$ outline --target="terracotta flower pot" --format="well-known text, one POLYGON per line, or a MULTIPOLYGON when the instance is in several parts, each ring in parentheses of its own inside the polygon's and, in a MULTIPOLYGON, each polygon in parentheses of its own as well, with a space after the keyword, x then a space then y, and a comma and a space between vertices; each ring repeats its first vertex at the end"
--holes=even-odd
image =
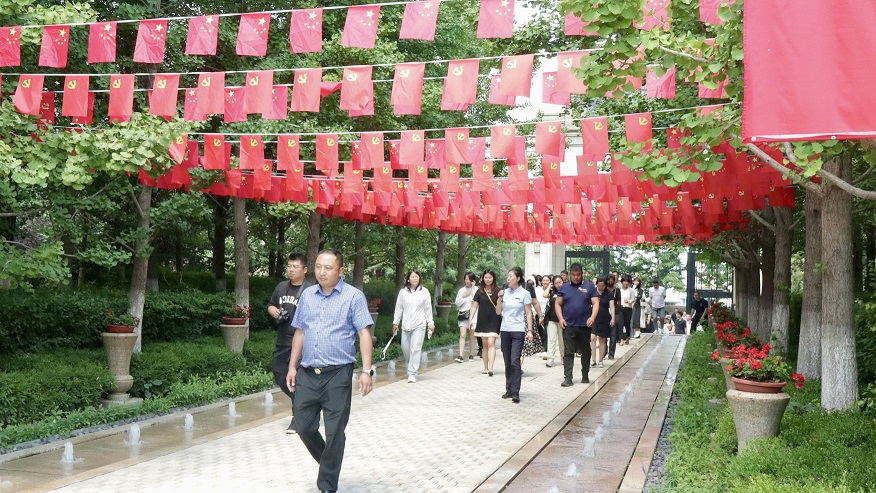
POLYGON ((446 303, 439 302, 436 307, 437 311, 437 314, 440 318, 447 319, 449 316, 451 305, 450 303, 446 303))
POLYGON ((134 326, 121 325, 111 324, 106 324, 105 331, 109 333, 114 333, 118 334, 123 333, 133 333, 136 327, 134 326))
POLYGON ((736 389, 736 390, 745 392, 756 393, 781 393, 783 388, 786 386, 787 382, 760 382, 743 379, 735 377, 731 377, 736 389))
POLYGON ((738 359, 742 357, 742 355, 740 351, 736 351, 729 349, 725 349, 723 357, 729 359, 733 360, 738 359))
POLYGON ((245 325, 247 319, 243 317, 222 317, 222 323, 226 325, 245 325))

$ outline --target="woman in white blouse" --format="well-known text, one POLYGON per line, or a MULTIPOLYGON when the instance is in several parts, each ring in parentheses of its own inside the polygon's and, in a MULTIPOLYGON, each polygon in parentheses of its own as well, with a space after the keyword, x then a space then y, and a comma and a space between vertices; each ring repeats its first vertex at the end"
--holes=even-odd
POLYGON ((416 383, 421 357, 421 352, 427 329, 430 337, 435 328, 432 312, 431 296, 429 291, 421 285, 421 275, 415 269, 408 273, 405 286, 399 293, 393 319, 393 334, 398 331, 401 321, 402 334, 401 343, 406 363, 408 378, 408 383, 416 383))
POLYGON ((464 276, 465 285, 460 288, 456 296, 455 302, 458 312, 459 344, 459 351, 458 355, 455 359, 456 362, 461 363, 465 361, 464 357, 464 353, 466 334, 468 332, 470 338, 469 355, 469 361, 473 361, 476 348, 475 334, 473 329, 471 329, 471 314, 472 301, 477 288, 476 284, 477 278, 473 273, 467 272, 464 276))

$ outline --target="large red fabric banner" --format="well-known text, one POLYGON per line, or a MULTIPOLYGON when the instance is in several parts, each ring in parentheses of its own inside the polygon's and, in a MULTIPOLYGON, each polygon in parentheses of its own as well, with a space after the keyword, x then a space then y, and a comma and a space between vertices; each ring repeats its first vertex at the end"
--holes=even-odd
POLYGON ((766 141, 852 139, 873 138, 876 134, 876 94, 871 87, 872 69, 876 56, 876 4, 850 0, 821 1, 815 0, 773 0, 744 3, 744 29, 745 75, 742 130, 743 141, 766 141))

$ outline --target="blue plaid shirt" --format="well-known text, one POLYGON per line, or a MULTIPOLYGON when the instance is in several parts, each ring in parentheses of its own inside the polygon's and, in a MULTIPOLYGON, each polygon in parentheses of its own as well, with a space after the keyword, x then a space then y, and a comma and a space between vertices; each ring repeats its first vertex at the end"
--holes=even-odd
POLYGON ((359 290, 340 279, 329 295, 324 294, 322 287, 318 284, 309 287, 302 292, 292 323, 293 327, 304 331, 304 343, 300 365, 309 368, 346 364, 354 362, 356 358, 355 341, 358 332, 372 325, 373 321, 369 313, 365 295, 359 290))

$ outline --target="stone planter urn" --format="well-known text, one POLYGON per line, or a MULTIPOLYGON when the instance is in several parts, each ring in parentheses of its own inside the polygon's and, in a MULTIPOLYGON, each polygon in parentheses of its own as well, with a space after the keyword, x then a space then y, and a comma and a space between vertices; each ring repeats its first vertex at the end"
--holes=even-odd
POLYGON ((733 414, 738 442, 738 454, 742 454, 751 440, 774 437, 778 435, 783 414, 790 400, 790 395, 784 392, 774 393, 758 393, 735 390, 727 390, 726 395, 733 414))
POLYGON ((728 390, 735 390, 734 378, 730 376, 729 372, 727 370, 727 366, 731 364, 733 360, 729 359, 725 357, 720 357, 719 361, 725 380, 726 386, 728 390))
POLYGON ((119 405, 129 405, 143 402, 138 398, 131 398, 127 392, 133 385, 134 380, 130 373, 130 365, 132 353, 138 337, 137 333, 120 333, 102 332, 101 337, 105 347, 109 368, 114 376, 114 384, 113 388, 106 398, 101 400, 102 404, 106 406, 119 405))
POLYGON ((437 305, 437 316, 444 319, 448 319, 452 304, 445 302, 439 302, 437 305))
POLYGON ((375 326, 376 326, 379 314, 378 311, 374 310, 375 311, 369 311, 370 316, 371 315, 374 327, 375 326))
POLYGON ((231 351, 237 353, 242 353, 245 341, 248 340, 249 326, 246 322, 246 319, 239 319, 243 321, 238 324, 233 324, 223 323, 219 325, 222 332, 226 347, 231 351))

